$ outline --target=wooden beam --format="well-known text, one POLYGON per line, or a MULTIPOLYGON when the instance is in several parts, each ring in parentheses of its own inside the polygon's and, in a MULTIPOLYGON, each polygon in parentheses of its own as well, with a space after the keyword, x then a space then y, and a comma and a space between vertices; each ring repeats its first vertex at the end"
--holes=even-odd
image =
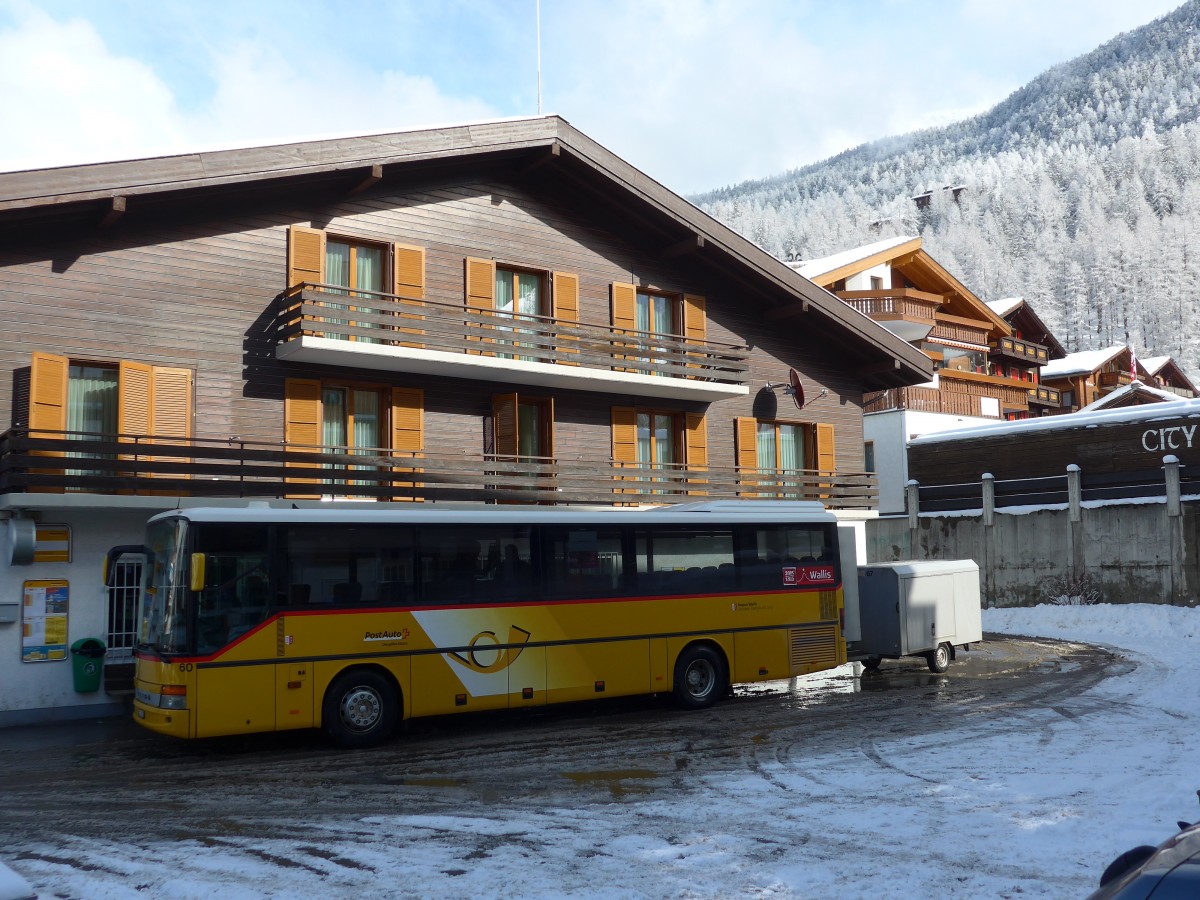
POLYGON ((697 234, 693 234, 682 240, 672 244, 661 250, 659 254, 662 259, 671 259, 691 253, 704 248, 705 246, 705 239, 703 235, 697 234))
POLYGON ((374 164, 369 168, 369 173, 352 187, 349 191, 349 195, 354 195, 366 190, 378 183, 383 179, 383 168, 381 164, 374 164))
POLYGON ((124 214, 126 210, 127 198, 119 195, 111 197, 107 208, 99 223, 100 227, 105 228, 110 227, 116 223, 124 214))
POLYGON ((797 303, 791 303, 778 306, 766 312, 765 319, 769 321, 776 321, 788 319, 808 313, 810 310, 810 303, 806 298, 797 303))
POLYGON ((862 367, 856 370, 855 374, 864 377, 901 371, 901 364, 899 359, 892 358, 892 360, 870 366, 862 367))
POLYGON ((556 140, 546 151, 539 154, 533 161, 528 163, 519 169, 517 173, 518 177, 523 177, 536 170, 546 165, 557 161, 561 155, 561 146, 556 140))

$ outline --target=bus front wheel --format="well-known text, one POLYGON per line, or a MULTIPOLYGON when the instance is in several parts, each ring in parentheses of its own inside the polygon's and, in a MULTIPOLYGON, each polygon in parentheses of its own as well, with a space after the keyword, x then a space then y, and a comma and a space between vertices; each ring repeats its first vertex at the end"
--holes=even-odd
POLYGON ((687 646, 680 655, 675 666, 673 693, 677 704, 686 709, 699 709, 709 707, 727 691, 728 686, 724 662, 720 654, 710 646, 702 645, 687 646))
POLYGON ((359 670, 340 674, 331 684, 325 696, 323 710, 323 723, 326 732, 335 745, 345 748, 363 748, 381 743, 393 732, 397 717, 397 702, 396 693, 388 678, 381 673, 368 670, 359 670))

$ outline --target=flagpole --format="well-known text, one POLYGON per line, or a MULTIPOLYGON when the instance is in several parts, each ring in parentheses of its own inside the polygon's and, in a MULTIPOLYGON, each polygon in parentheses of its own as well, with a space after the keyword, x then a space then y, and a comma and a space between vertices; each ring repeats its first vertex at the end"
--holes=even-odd
POLYGON ((537 112, 540 117, 542 113, 541 69, 540 50, 540 0, 535 0, 536 35, 537 55, 537 112))

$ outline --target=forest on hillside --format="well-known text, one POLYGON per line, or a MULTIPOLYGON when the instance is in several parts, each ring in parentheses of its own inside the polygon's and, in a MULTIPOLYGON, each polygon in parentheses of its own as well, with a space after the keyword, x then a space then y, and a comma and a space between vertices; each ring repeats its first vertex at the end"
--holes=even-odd
POLYGON ((1194 377, 1200 370, 1200 0, 1190 0, 1173 13, 1120 36, 1087 55, 1052 68, 988 112, 965 122, 865 145, 818 164, 768 179, 725 188, 692 199, 697 205, 780 258, 791 261, 821 257, 896 234, 920 234, 929 253, 984 300, 1024 296, 1071 351, 1129 343, 1140 356, 1171 355, 1194 377), (932 191, 928 204, 919 209, 914 197, 932 191))

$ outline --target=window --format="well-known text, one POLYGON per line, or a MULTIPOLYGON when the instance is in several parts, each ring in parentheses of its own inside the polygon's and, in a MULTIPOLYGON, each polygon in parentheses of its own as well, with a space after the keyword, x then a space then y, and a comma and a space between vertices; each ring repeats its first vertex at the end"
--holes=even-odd
POLYGON ((553 398, 527 397, 515 393, 494 395, 493 400, 493 451, 497 456, 528 461, 548 461, 554 456, 553 435, 553 398))
POLYGON ((546 526, 543 532, 543 543, 546 558, 543 570, 546 599, 566 599, 592 597, 618 596, 624 593, 623 573, 622 532, 616 527, 568 526, 546 526))
POLYGON ((879 291, 883 290, 883 278, 879 276, 870 276, 870 290, 875 291, 879 291))
POLYGON ((797 499, 827 497, 818 489, 826 485, 836 469, 833 426, 825 423, 810 424, 739 417, 735 422, 739 479, 744 486, 773 488, 768 491, 746 491, 745 496, 797 499))
POLYGON ((695 527, 640 529, 635 532, 635 547, 638 592, 663 594, 680 593, 716 593, 734 590, 736 586, 733 535, 732 529, 713 530, 695 527))
MULTIPOLYGON (((662 473, 651 476, 633 475, 626 480, 649 480, 672 484, 673 488, 697 488, 686 492, 697 495, 704 493, 704 478, 697 475, 706 471, 708 463, 707 446, 707 427, 704 415, 614 406, 612 410, 612 440, 614 465, 618 468, 662 473)), ((653 493, 663 492, 654 488, 653 493)))
POLYGON ((379 527, 350 525, 332 529, 317 525, 296 525, 284 530, 287 592, 284 596, 288 605, 359 606, 406 605, 414 601, 416 576, 416 536, 413 528, 406 526, 379 527))
POLYGON ((864 443, 864 471, 870 473, 876 473, 875 449, 873 441, 868 441, 864 443))
POLYGON ((703 296, 650 291, 632 284, 612 283, 612 323, 617 332, 625 336, 624 344, 629 352, 618 357, 635 363, 620 370, 655 375, 686 375, 690 355, 703 353, 703 344, 706 339, 706 302, 703 296))
MULTIPOLYGON (((289 230, 287 283, 291 290, 302 284, 323 285, 324 292, 355 297, 367 305, 351 307, 345 304, 329 303, 331 309, 353 309, 365 315, 361 322, 321 317, 306 319, 306 333, 337 340, 355 340, 377 344, 381 338, 346 332, 348 328, 377 330, 385 327, 377 318, 384 313, 393 313, 401 319, 413 320, 395 329, 410 335, 424 335, 422 327, 412 324, 424 318, 421 309, 425 295, 425 248, 329 235, 319 229, 292 225, 289 230), (337 330, 314 327, 317 323, 343 326, 337 330), (395 294, 399 299, 378 297, 380 293, 395 294)), ((424 346, 405 339, 404 346, 424 346)))
MULTIPOLYGON (((419 389, 288 378, 285 388, 285 445, 287 451, 297 453, 334 453, 357 455, 372 455, 381 452, 404 458, 418 458, 423 450, 423 392, 419 389)), ((314 477, 289 475, 288 482, 334 485, 347 483, 345 478, 314 477)), ((400 489, 399 498, 409 497, 414 486, 411 478, 401 477, 391 487, 400 489)), ((287 463, 292 468, 343 468, 339 463, 301 462, 287 463)), ((350 484, 386 487, 388 483, 379 477, 366 478, 350 479, 350 484)))
MULTIPOLYGON (((499 325, 502 330, 531 335, 538 335, 537 317, 545 316, 549 313, 545 306, 545 280, 542 273, 523 271, 497 266, 495 278, 495 309, 501 317, 530 322, 526 327, 509 328, 499 325)), ((540 345, 534 337, 528 340, 512 339, 506 341, 511 347, 536 347, 540 345)), ((500 358, 533 360, 538 357, 496 353, 500 358)), ((498 343, 505 343, 504 339, 498 339, 498 343)))

